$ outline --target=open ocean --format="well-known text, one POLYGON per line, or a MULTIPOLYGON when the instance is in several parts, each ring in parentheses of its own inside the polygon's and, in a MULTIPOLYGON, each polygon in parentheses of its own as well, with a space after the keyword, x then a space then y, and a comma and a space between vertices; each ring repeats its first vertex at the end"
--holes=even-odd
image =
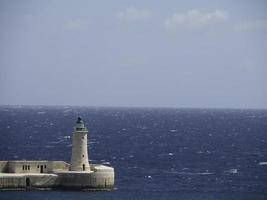
POLYGON ((0 160, 63 160, 69 162, 71 154, 71 142, 72 129, 78 116, 82 117, 89 131, 89 158, 91 163, 102 163, 109 164, 115 168, 116 191, 108 192, 63 191, 59 190, 51 191, 0 191, 0 200, 13 199, 40 200, 44 199, 55 200, 81 199, 100 200, 112 199, 117 200, 138 199, 191 200, 241 200, 245 199, 258 200, 267 200, 267 110, 201 109, 142 108, 61 107, 29 106, 0 106, 0 160))

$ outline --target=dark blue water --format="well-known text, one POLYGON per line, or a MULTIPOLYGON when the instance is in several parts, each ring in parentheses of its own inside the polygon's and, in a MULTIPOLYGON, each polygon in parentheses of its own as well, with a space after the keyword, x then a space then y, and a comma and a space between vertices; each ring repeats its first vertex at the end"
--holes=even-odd
POLYGON ((105 163, 110 162, 111 166, 115 167, 116 175, 116 190, 112 192, 91 192, 41 191, 0 192, 0 199, 150 199, 178 199, 185 200, 194 199, 198 200, 237 199, 267 199, 267 110, 180 109, 118 108, 59 107, 13 107, 1 106, 0 111, 0 160, 42 159, 46 160, 64 160, 69 162, 71 153, 71 133, 77 116, 81 115, 89 130, 89 157, 92 163, 105 163))

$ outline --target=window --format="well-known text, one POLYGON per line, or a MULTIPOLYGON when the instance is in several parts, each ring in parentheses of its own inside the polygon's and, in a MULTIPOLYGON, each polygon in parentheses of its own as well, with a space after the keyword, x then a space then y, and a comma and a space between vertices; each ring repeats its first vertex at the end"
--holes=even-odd
POLYGON ((84 157, 84 154, 81 156, 84 157))
POLYGON ((39 168, 39 165, 37 165, 37 168, 39 168))
POLYGON ((84 139, 84 136, 82 136, 82 139, 84 139))
POLYGON ((46 168, 46 165, 43 167, 46 168))
POLYGON ((30 170, 30 165, 23 165, 22 168, 24 170, 30 170))

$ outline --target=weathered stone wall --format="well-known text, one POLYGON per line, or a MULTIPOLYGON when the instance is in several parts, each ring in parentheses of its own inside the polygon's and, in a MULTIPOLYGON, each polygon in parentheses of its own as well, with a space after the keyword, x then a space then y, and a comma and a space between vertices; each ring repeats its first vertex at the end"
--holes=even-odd
MULTIPOLYGON (((54 174, 41 174, 37 175, 27 175, 27 179, 28 177, 30 181, 29 187, 44 188, 52 188, 57 187, 56 182, 58 176, 54 174)), ((25 179, 25 184, 26 182, 26 177, 25 179)))
POLYGON ((8 161, 0 161, 0 173, 4 173, 8 171, 8 161))
POLYGON ((8 163, 8 167, 7 172, 12 173, 51 173, 58 170, 61 171, 68 171, 69 169, 69 164, 63 161, 9 161, 8 163))
POLYGON ((68 171, 69 167, 69 164, 63 161, 14 161, 6 162, 0 161, 0 169, 3 171, 0 174, 0 189, 6 189, 27 188, 56 188, 58 187, 72 189, 89 189, 93 188, 98 190, 99 189, 110 189, 114 187, 114 168, 101 165, 92 164, 92 171, 68 171), (38 170, 38 165, 46 165, 47 172, 41 173, 38 170), (22 165, 30 166, 29 173, 22 170, 22 165), (13 173, 2 173, 7 171, 11 172, 13 173), (8 166, 10 168, 7 170, 8 166))
POLYGON ((4 188, 2 189, 9 188, 24 188, 26 185, 25 178, 22 176, 2 176, 4 177, 0 177, 0 188, 4 188))
POLYGON ((109 189, 114 187, 114 172, 113 168, 109 167, 105 167, 105 169, 100 169, 96 170, 93 172, 76 172, 68 171, 70 172, 57 173, 58 177, 57 181, 57 185, 64 188, 73 188, 71 189, 80 188, 86 188, 105 189, 109 189))
POLYGON ((77 189, 82 188, 89 188, 91 184, 91 182, 90 173, 84 172, 86 173, 78 173, 68 172, 66 173, 58 173, 57 185, 59 185, 59 187, 66 188, 74 189, 77 188, 77 189))
POLYGON ((1 176, 1 173, 0 175, 0 188, 4 189, 7 188, 17 189, 22 188, 29 188, 33 187, 40 188, 52 188, 57 186, 56 183, 57 175, 51 174, 37 174, 39 175, 33 174, 5 174, 1 176))
POLYGON ((11 173, 40 173, 41 166, 43 166, 43 173, 46 173, 52 170, 49 169, 49 161, 9 161, 8 172, 11 173))
POLYGON ((114 175, 113 173, 105 172, 94 172, 96 173, 92 173, 90 179, 91 179, 91 183, 90 186, 94 188, 112 188, 114 185, 114 175))
POLYGON ((91 167, 94 172, 95 173, 92 173, 90 178, 91 180, 91 187, 98 188, 110 188, 114 187, 114 178, 115 174, 114 172, 114 168, 101 165, 95 165, 97 164, 91 166, 91 167))

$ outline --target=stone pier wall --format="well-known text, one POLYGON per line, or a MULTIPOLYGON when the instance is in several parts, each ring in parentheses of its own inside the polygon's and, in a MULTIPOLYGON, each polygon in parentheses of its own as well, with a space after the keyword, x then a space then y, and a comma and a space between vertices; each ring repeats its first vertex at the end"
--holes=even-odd
POLYGON ((114 186, 114 168, 102 165, 91 164, 91 171, 68 171, 69 164, 61 161, 49 161, 51 162, 43 161, 38 161, 40 162, 33 161, 25 163, 26 162, 14 162, 0 161, 0 189, 11 189, 50 188, 78 189, 92 189, 101 190, 112 189, 114 186), (5 173, 11 171, 17 171, 17 165, 20 170, 21 164, 25 165, 29 165, 33 168, 38 167, 35 165, 42 164, 47 164, 47 168, 54 172, 46 173, 40 173, 36 170, 38 173, 33 172, 13 173, 5 173), (11 162, 11 170, 8 168, 11 162))
POLYGON ((8 170, 8 161, 0 161, 0 173, 6 173, 8 170))
POLYGON ((52 188, 58 186, 56 185, 57 175, 51 174, 30 174, 24 175, 26 174, 20 175, 22 174, 0 174, 0 188, 3 189, 14 189, 33 188, 52 188))

